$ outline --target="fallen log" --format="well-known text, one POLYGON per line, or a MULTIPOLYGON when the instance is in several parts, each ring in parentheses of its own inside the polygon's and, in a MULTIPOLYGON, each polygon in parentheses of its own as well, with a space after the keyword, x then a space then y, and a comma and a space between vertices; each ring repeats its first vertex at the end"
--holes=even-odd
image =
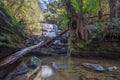
POLYGON ((39 47, 44 47, 49 44, 51 43, 59 37, 66 33, 68 30, 63 31, 61 34, 60 34, 54 38, 50 40, 49 40, 43 44, 42 45, 43 41, 39 43, 36 45, 25 48, 9 56, 2 59, 0 59, 0 70, 7 66, 11 65, 12 64, 19 59, 28 53, 29 53, 34 49, 38 48, 39 47))
POLYGON ((12 54, 12 55, 0 60, 0 69, 5 67, 6 66, 11 65, 12 64, 20 58, 24 56, 26 54, 30 52, 34 49, 38 47, 43 43, 41 41, 39 44, 29 47, 25 48, 20 51, 19 51, 14 54, 12 54))

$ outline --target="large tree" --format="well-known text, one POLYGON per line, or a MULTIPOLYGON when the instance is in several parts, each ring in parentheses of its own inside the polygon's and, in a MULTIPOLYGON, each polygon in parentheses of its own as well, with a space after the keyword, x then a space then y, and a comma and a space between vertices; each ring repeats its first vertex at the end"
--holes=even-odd
POLYGON ((64 0, 64 4, 65 3, 68 14, 69 20, 70 20, 69 23, 69 27, 72 28, 74 27, 72 26, 76 26, 75 31, 76 29, 76 34, 78 39, 81 39, 87 41, 88 39, 88 29, 86 25, 87 25, 87 20, 86 15, 89 13, 96 13, 96 10, 98 7, 97 8, 99 0, 93 0, 95 1, 87 0, 64 0), (76 25, 73 25, 74 24, 76 25))
POLYGON ((110 12, 110 16, 111 20, 113 18, 120 18, 120 0, 109 0, 110 12))
POLYGON ((117 0, 117 5, 116 3, 117 12, 116 10, 117 14, 117 17, 120 18, 120 0, 117 0))

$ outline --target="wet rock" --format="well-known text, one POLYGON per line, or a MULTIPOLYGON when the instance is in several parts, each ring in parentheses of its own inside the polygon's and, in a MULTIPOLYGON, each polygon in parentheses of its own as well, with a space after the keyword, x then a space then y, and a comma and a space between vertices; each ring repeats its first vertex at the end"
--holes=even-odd
POLYGON ((16 73, 12 72, 10 73, 6 76, 4 80, 12 80, 15 74, 16 73))
POLYGON ((31 46, 39 43, 40 41, 41 43, 41 37, 38 36, 40 35, 36 35, 32 34, 34 35, 29 36, 25 42, 26 47, 27 46, 31 46))
POLYGON ((52 37, 56 37, 57 36, 55 32, 45 32, 47 33, 43 36, 52 37))
POLYGON ((25 73, 29 72, 29 70, 27 66, 23 61, 17 68, 14 72, 15 72, 15 75, 27 74, 25 73))
POLYGON ((63 43, 67 43, 68 41, 68 37, 69 33, 68 32, 64 34, 63 34, 61 38, 63 43))
POLYGON ((118 68, 119 67, 113 66, 109 67, 108 66, 108 71, 116 71, 118 68))
MULTIPOLYGON (((21 77, 22 80, 29 80, 29 77, 35 73, 36 72, 38 71, 41 65, 41 60, 38 58, 34 56, 30 56, 32 57, 28 57, 23 60, 24 66, 28 67, 26 68, 28 69, 23 68, 25 67, 19 66, 20 70, 16 70, 14 73, 16 74, 12 74, 9 76, 13 75, 12 76, 14 75, 14 77, 15 75, 14 80, 18 80, 17 79, 21 77), (29 70, 29 72, 26 72, 26 70, 29 70), (35 72, 34 71, 35 69, 35 72), (26 75, 26 73, 27 73, 27 74, 26 75), (22 75, 21 76, 21 74, 22 74, 22 75), (18 75, 19 75, 19 76, 18 77, 18 75), (36 71, 36 70, 37 70, 37 71, 36 71)), ((19 80, 20 80, 21 79, 19 79, 19 80)))
POLYGON ((60 40, 56 40, 52 43, 56 45, 61 44, 61 41, 60 40))
POLYGON ((16 69, 12 72, 7 75, 4 80, 13 80, 13 77, 20 75, 25 74, 28 72, 29 72, 29 70, 25 63, 23 62, 21 63, 20 63, 16 69))
POLYGON ((69 33, 68 32, 64 34, 61 36, 64 38, 68 38, 69 33))
POLYGON ((61 50, 64 51, 68 51, 68 48, 66 47, 62 47, 61 50))
POLYGON ((34 41, 33 44, 35 45, 39 43, 39 41, 34 41))
POLYGON ((52 62, 51 65, 53 69, 62 69, 68 67, 64 64, 56 63, 57 62, 52 62))
POLYGON ((61 31, 59 30, 57 25, 53 24, 50 24, 44 23, 42 24, 41 25, 42 29, 47 31, 50 32, 51 31, 52 32, 53 31, 57 33, 61 31))
POLYGON ((42 61, 38 58, 34 56, 32 56, 28 58, 25 62, 28 67, 32 69, 34 69, 39 66, 41 66, 42 61))
POLYGON ((51 37, 56 37, 56 36, 59 31, 58 26, 54 24, 47 24, 43 23, 45 24, 41 24, 42 29, 45 31, 46 31, 44 36, 51 37))
POLYGON ((83 63, 82 65, 87 68, 90 69, 100 72, 104 72, 105 71, 104 67, 98 64, 87 63, 83 63))

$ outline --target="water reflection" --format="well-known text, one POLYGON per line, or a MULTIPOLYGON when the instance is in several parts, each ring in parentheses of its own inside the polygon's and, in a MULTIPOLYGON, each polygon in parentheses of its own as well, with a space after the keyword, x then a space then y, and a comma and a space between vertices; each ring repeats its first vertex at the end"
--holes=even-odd
POLYGON ((118 72, 106 72, 108 71, 104 72, 98 72, 90 70, 87 69, 82 66, 82 63, 87 63, 85 62, 92 63, 97 63, 105 67, 112 66, 110 65, 115 65, 119 67, 120 69, 120 62, 117 62, 113 60, 105 60, 101 59, 103 60, 95 59, 88 59, 72 58, 67 58, 63 56, 59 57, 61 56, 57 57, 52 57, 42 58, 42 61, 46 63, 48 65, 50 65, 51 62, 55 62, 61 64, 66 64, 67 66, 66 68, 56 69, 54 70, 55 74, 55 75, 49 78, 48 80, 120 80, 120 75, 119 77, 120 73, 118 72), (115 78, 111 77, 111 75, 113 75, 117 77, 115 78), (117 75, 114 75, 115 74, 117 75))
MULTIPOLYGON (((120 63, 119 61, 111 60, 107 60, 101 59, 103 60, 95 59, 89 59, 73 58, 69 58, 65 56, 57 56, 53 57, 40 57, 38 58, 42 60, 41 61, 46 65, 50 67, 49 68, 49 70, 43 70, 43 72, 49 73, 48 72, 50 69, 50 73, 51 75, 47 77, 50 77, 46 79, 49 80, 120 80, 120 69, 119 71, 120 67, 120 63), (101 65, 106 69, 110 66, 112 65, 113 67, 113 65, 118 67, 119 68, 117 72, 111 72, 107 71, 103 72, 98 72, 91 70, 87 69, 81 65, 83 64, 81 63, 93 63, 97 64, 96 63, 101 65), (53 66, 53 63, 55 63, 54 67, 55 65, 55 68, 57 64, 57 68, 57 69, 56 70, 53 66), (61 67, 62 64, 62 68, 59 68, 58 69, 59 65, 61 67), (53 75, 51 74, 54 73, 53 75)), ((37 74, 40 73, 40 72, 42 68, 40 67, 36 68, 38 69, 32 70, 32 72, 27 74, 31 75, 31 73, 35 72, 35 73, 31 78, 30 76, 29 80, 35 80, 35 77, 36 79, 37 74)), ((41 80, 38 76, 38 78, 36 80, 41 80)), ((20 80, 24 80, 23 79, 20 79, 20 80)), ((25 80, 26 80, 28 79, 24 79, 25 80)), ((18 80, 17 78, 16 80, 18 80)))

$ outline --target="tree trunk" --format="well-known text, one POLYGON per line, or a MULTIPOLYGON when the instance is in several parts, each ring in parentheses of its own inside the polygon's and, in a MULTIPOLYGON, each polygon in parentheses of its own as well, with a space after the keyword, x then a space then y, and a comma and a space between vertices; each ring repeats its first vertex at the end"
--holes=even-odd
MULTIPOLYGON (((72 30, 74 26, 72 24, 74 20, 76 24, 76 34, 78 39, 83 39, 81 40, 87 41, 88 39, 88 33, 87 28, 85 24, 85 19, 82 13, 83 13, 83 4, 81 7, 79 12, 77 14, 74 8, 71 4, 70 0, 64 0, 65 6, 66 4, 66 9, 68 13, 69 21, 68 26, 69 24, 69 29, 72 30)), ((83 0, 81 0, 81 5, 83 2, 83 0)))
POLYGON ((110 12, 110 16, 111 20, 113 18, 120 18, 120 0, 109 0, 110 12))
POLYGON ((101 0, 99 0, 99 7, 98 16, 99 20, 101 20, 103 15, 103 14, 102 11, 103 13, 102 8, 102 4, 101 0))
POLYGON ((117 12, 116 8, 116 4, 117 0, 109 0, 110 12, 110 18, 113 19, 111 18, 116 18, 116 12, 117 12))
POLYGON ((120 18, 120 0, 117 0, 116 5, 116 10, 117 8, 116 13, 116 17, 119 18, 120 18))
POLYGON ((80 14, 78 14, 78 17, 76 21, 77 21, 77 26, 76 33, 78 38, 83 40, 86 41, 88 40, 88 29, 85 23, 86 22, 87 24, 87 22, 84 16, 80 14))

